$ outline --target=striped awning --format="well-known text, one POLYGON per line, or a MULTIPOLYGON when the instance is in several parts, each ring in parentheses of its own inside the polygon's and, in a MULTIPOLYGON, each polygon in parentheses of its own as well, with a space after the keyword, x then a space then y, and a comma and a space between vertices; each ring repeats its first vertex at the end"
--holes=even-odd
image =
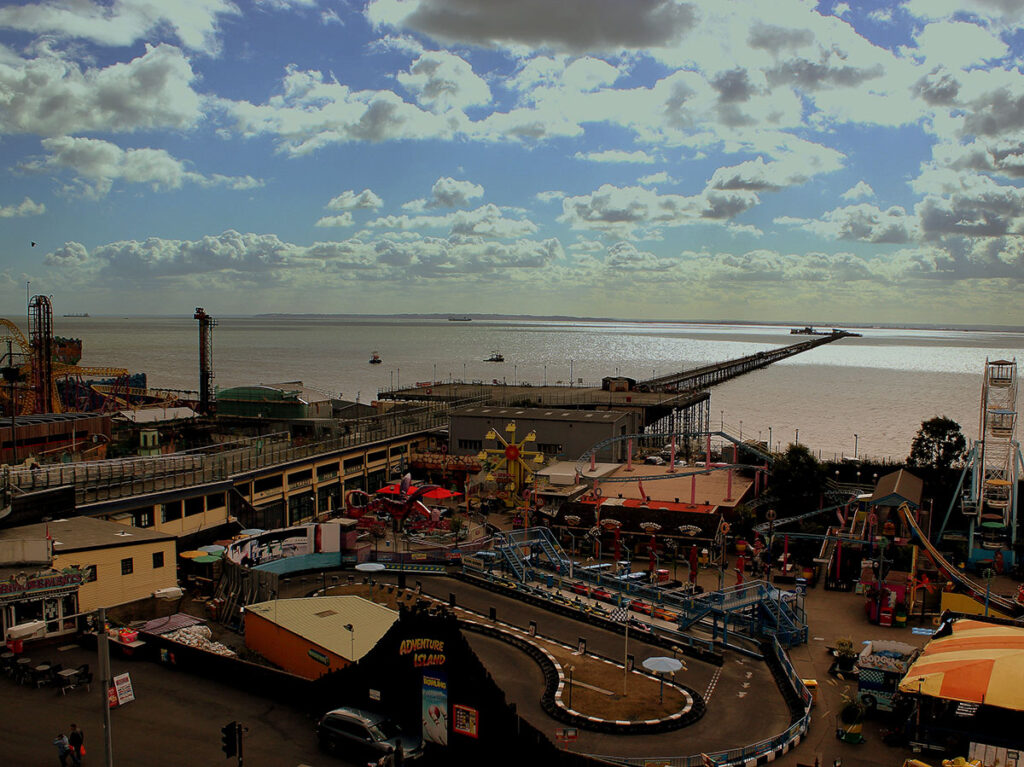
POLYGON ((941 636, 929 642, 924 651, 900 682, 900 692, 944 699, 969 702, 1024 712, 1024 627, 998 625, 976 620, 961 619, 953 621, 951 634, 940 631, 941 636))

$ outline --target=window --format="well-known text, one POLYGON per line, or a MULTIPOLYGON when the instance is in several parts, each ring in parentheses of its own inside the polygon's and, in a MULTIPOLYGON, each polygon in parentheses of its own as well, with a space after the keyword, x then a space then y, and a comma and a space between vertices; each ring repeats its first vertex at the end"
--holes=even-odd
POLYGON ((162 504, 162 522, 165 523, 172 521, 177 520, 182 518, 182 501, 178 500, 162 504))
POLYGON ((547 456, 556 455, 562 453, 563 449, 561 444, 547 443, 537 443, 537 450, 547 456))
POLYGON ((156 569, 162 568, 164 565, 164 552, 154 552, 152 556, 153 568, 156 569))
POLYGON ((483 440, 458 439, 458 448, 461 450, 471 450, 478 451, 482 449, 483 445, 483 440))
POLYGON ((129 557, 121 560, 121 571, 122 575, 132 574, 134 570, 133 563, 133 558, 129 557))
POLYGON ((193 516, 204 512, 204 497, 200 496, 201 497, 185 499, 185 516, 193 516))
POLYGON ((206 507, 208 511, 210 510, 222 508, 225 506, 225 493, 217 493, 206 496, 206 507))
POLYGON ((133 511, 132 525, 138 527, 149 527, 153 526, 153 511, 152 507, 133 511))
POLYGON ((367 463, 372 463, 386 460, 386 450, 380 450, 369 454, 367 458, 367 463))

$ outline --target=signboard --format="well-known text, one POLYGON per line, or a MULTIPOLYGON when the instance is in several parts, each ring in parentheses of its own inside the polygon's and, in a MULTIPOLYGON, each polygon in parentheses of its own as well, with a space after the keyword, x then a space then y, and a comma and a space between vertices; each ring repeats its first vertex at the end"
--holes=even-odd
POLYGON ((325 666, 329 666, 330 662, 327 655, 315 649, 311 648, 307 652, 309 657, 310 657, 315 661, 325 666))
POLYGON ((114 677, 113 681, 117 705, 122 706, 135 699, 129 673, 124 673, 114 677))
POLYGON ((70 570, 58 573, 38 574, 31 576, 21 573, 0 582, 0 598, 7 597, 18 597, 28 594, 77 587, 83 582, 83 573, 78 570, 70 570))
POLYGON ((448 724, 448 714, 447 675, 442 671, 434 671, 429 674, 424 674, 422 681, 422 736, 424 740, 443 746, 447 746, 448 724))
POLYGON ((379 690, 373 689, 369 689, 369 696, 370 700, 377 701, 381 701, 381 694, 379 690))
POLYGON ((559 741, 568 742, 577 740, 578 734, 577 728, 560 728, 555 730, 556 737, 559 741))
POLYGON ((478 710, 461 704, 453 704, 453 724, 452 728, 454 732, 475 738, 479 738, 479 715, 478 710))

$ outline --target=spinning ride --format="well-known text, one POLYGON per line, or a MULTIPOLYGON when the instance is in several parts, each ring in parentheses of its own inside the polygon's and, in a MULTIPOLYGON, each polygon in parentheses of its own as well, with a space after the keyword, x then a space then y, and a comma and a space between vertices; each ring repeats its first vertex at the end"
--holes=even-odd
POLYGON ((544 465, 543 453, 527 448, 528 443, 536 443, 536 434, 532 430, 519 441, 516 437, 516 424, 513 420, 507 424, 504 430, 507 438, 493 428, 488 430, 485 440, 498 442, 498 447, 484 447, 477 456, 485 466, 487 482, 497 482, 498 488, 497 496, 509 508, 525 505, 526 501, 524 490, 533 480, 535 467, 544 465))

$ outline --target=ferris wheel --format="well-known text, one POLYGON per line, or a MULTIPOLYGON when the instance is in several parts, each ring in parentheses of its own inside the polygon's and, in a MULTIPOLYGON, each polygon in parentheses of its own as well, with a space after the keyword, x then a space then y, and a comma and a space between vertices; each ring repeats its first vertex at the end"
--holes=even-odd
POLYGON ((1019 447, 1015 439, 1017 408, 1016 404, 1018 383, 1016 360, 987 360, 982 390, 979 430, 979 454, 975 466, 972 491, 977 504, 972 507, 976 516, 971 526, 981 531, 981 547, 988 549, 1006 549, 1014 543, 1017 476, 1019 447))
POLYGON ((524 504, 523 491, 533 479, 536 468, 544 465, 544 454, 527 446, 536 442, 536 433, 531 431, 518 441, 516 435, 516 422, 511 420, 504 428, 505 435, 492 428, 485 434, 485 440, 497 442, 496 447, 483 447, 477 457, 483 462, 487 473, 485 479, 498 484, 498 496, 508 507, 524 504))

